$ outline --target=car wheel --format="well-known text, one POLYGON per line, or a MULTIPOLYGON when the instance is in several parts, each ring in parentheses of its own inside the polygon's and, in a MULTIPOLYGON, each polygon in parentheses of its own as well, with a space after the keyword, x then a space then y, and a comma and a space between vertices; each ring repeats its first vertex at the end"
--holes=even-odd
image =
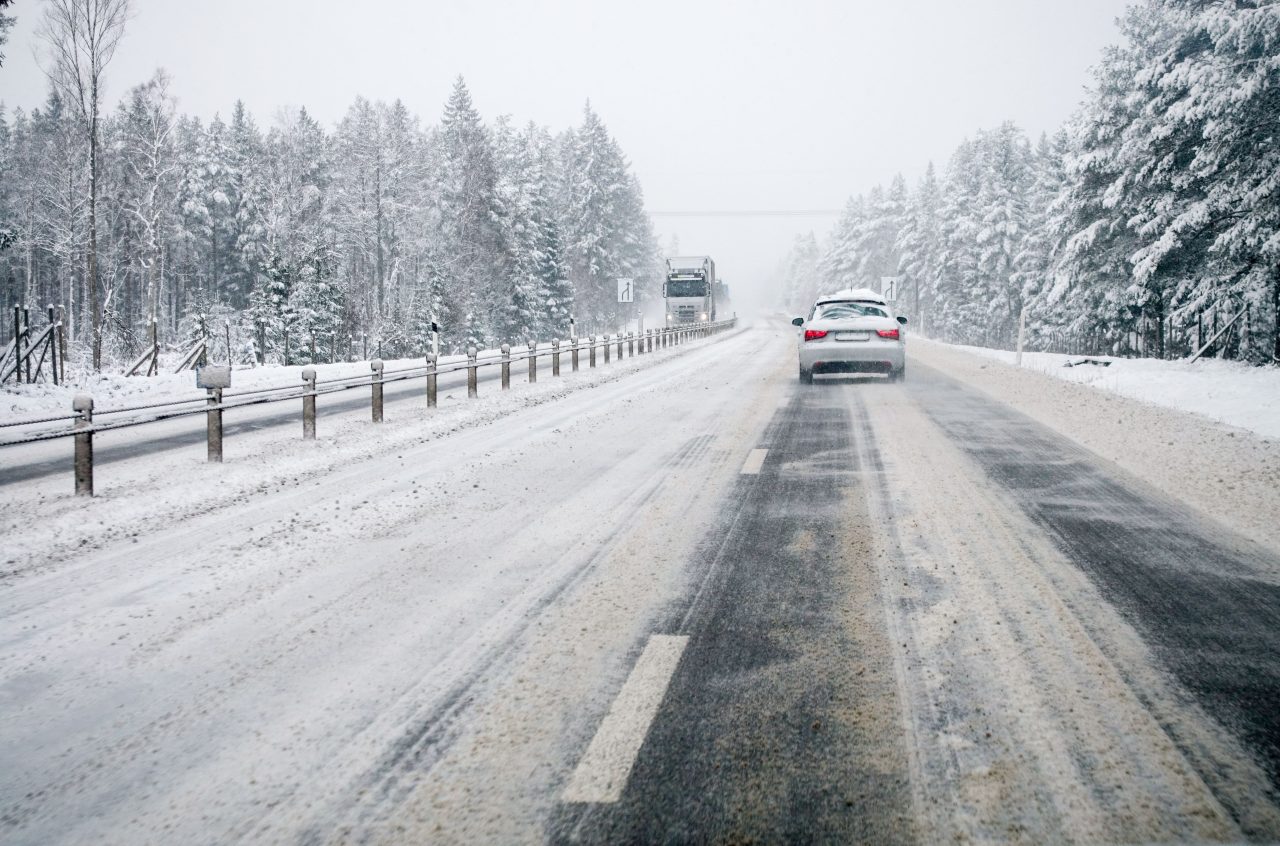
POLYGON ((799 380, 801 383, 806 385, 813 384, 813 372, 802 367, 799 368, 799 380))
POLYGON ((895 381, 905 381, 906 377, 906 371, 905 366, 897 371, 895 381))

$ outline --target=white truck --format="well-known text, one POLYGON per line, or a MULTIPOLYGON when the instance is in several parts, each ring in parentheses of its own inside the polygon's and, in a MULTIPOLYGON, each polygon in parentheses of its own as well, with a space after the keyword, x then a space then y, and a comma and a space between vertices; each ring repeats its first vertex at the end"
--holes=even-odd
POLYGON ((683 324, 714 321, 716 317, 716 291, 715 262, 708 256, 667 258, 667 276, 663 291, 666 308, 666 322, 668 326, 683 324))

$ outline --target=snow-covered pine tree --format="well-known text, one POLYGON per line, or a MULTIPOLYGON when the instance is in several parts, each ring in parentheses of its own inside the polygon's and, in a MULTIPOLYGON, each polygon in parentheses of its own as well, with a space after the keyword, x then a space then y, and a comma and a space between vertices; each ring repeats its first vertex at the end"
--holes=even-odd
POLYGON ((976 220, 977 274, 967 294, 977 314, 981 305, 985 325, 980 327, 986 341, 1007 345, 1014 342, 1022 304, 1021 284, 1015 265, 1029 227, 1028 195, 1033 181, 1030 144, 1023 133, 1012 122, 1006 122, 994 130, 981 132, 976 140, 980 172, 980 187, 975 212, 976 220))
POLYGON ((938 275, 942 240, 939 216, 941 196, 933 164, 931 161, 908 201, 895 247, 899 255, 897 273, 900 278, 904 297, 900 302, 909 304, 910 312, 918 330, 925 331, 926 314, 931 312, 938 275))
POLYGON ((829 291, 857 287, 861 256, 858 252, 858 237, 866 223, 868 212, 868 202, 863 196, 859 195, 848 200, 819 264, 819 271, 823 287, 829 291))

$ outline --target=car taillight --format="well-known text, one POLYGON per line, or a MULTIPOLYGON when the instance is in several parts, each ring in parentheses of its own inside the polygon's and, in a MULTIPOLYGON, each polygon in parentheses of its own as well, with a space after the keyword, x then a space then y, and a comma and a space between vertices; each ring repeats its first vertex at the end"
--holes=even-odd
POLYGON ((824 330, 806 330, 804 334, 804 340, 807 341, 823 338, 829 333, 824 330))
POLYGON ((899 331, 896 327, 892 329, 882 330, 876 330, 878 336, 887 339, 898 340, 900 336, 899 331))

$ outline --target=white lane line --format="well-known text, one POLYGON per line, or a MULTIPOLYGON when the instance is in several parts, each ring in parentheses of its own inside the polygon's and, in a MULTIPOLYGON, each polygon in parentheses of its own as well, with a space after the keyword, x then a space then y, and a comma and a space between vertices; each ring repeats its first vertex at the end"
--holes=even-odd
POLYGON ((611 803, 619 800, 633 765, 688 641, 688 636, 652 635, 649 641, 571 777, 562 797, 564 802, 593 803, 611 803))
POLYGON ((742 474, 759 474, 768 451, 767 449, 753 449, 749 454, 740 472, 742 474))

